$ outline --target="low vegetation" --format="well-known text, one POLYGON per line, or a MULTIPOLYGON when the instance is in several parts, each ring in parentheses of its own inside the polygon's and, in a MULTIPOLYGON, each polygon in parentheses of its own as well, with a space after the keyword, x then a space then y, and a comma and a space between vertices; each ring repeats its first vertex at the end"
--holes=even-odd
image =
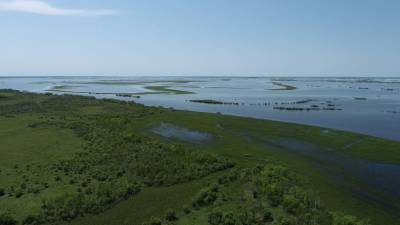
MULTIPOLYGON (((98 100, 92 97, 27 93, 10 90, 0 90, 0 221, 0 225, 29 224, 128 224, 194 224, 272 224, 364 225, 383 221, 387 224, 394 224, 398 217, 388 209, 364 198, 351 194, 351 187, 370 189, 366 184, 348 182, 345 186, 329 177, 300 155, 289 153, 283 148, 266 141, 265 138, 294 136, 311 141, 317 145, 327 145, 350 156, 365 160, 378 159, 382 162, 399 163, 399 143, 339 131, 321 132, 320 128, 212 114, 179 111, 108 99, 98 100), (212 142, 202 145, 163 137, 151 132, 151 128, 164 122, 212 134, 215 138, 212 142), (377 146, 381 147, 379 158, 375 151, 377 146), (340 149, 347 145, 346 151, 340 149), (335 141, 329 135, 335 135, 335 141)), ((394 203, 397 198, 393 195, 391 199, 394 203)), ((388 204, 393 202, 382 198, 388 204)))

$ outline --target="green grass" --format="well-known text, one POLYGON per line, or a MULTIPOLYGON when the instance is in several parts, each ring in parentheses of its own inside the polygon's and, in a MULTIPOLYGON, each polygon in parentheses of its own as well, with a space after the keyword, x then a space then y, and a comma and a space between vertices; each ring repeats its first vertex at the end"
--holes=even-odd
MULTIPOLYGON (((78 138, 68 129, 60 129, 52 127, 30 128, 29 124, 33 123, 40 120, 33 116, 26 115, 13 118, 8 118, 0 117, 0 141, 1 145, 0 152, 0 187, 5 188, 11 186, 17 187, 22 183, 26 183, 29 187, 34 180, 40 184, 45 182, 49 183, 53 183, 53 179, 49 179, 50 173, 46 170, 39 169, 39 173, 33 175, 32 172, 36 166, 45 167, 60 160, 69 158, 78 152, 82 151, 81 145, 82 141, 78 138), (28 176, 32 177, 32 181, 27 181, 20 176, 28 176)), ((20 198, 12 197, 6 197, 0 198, 0 209, 17 208, 16 214, 18 218, 23 218, 24 215, 36 212, 40 209, 40 198, 36 195, 24 195, 20 198)), ((54 194, 60 192, 55 189, 49 190, 54 194)))
POLYGON ((167 187, 151 188, 145 189, 136 196, 117 204, 112 208, 99 215, 87 216, 68 223, 72 225, 89 224, 136 224, 141 224, 152 217, 157 217, 161 218, 165 215, 166 211, 172 209, 178 212, 182 212, 182 206, 186 205, 190 205, 193 197, 198 191, 208 183, 217 177, 213 176, 207 177, 199 180, 167 187))
MULTIPOLYGON (((71 175, 61 174, 61 182, 54 179, 59 173, 51 166, 62 161, 75 163, 78 152, 96 151, 96 146, 107 146, 108 140, 112 149, 125 149, 124 145, 113 143, 114 139, 106 139, 114 136, 118 139, 121 134, 151 140, 150 150, 158 145, 173 146, 181 146, 186 150, 210 153, 233 161, 238 169, 252 168, 257 165, 272 164, 284 165, 304 178, 307 187, 314 190, 329 209, 340 211, 363 218, 370 218, 374 224, 398 224, 399 217, 396 213, 369 199, 354 193, 355 188, 367 191, 399 207, 399 199, 383 193, 377 193, 365 184, 327 162, 321 162, 307 156, 272 144, 267 140, 280 139, 291 139, 298 140, 318 146, 329 152, 336 152, 352 158, 376 162, 400 164, 400 143, 359 134, 311 126, 214 114, 145 107, 141 105, 110 100, 98 100, 73 96, 54 96, 0 91, 0 131, 0 188, 17 187, 24 183, 42 188, 44 183, 48 183, 49 188, 41 189, 39 194, 32 194, 25 191, 23 197, 7 196, 0 196, 0 209, 8 211, 20 221, 28 214, 40 213, 42 200, 76 192, 76 185, 67 182, 71 175), (152 127, 162 122, 212 134, 215 140, 202 146, 161 137, 148 131, 152 127), (94 137, 83 138, 90 130, 84 132, 83 136, 77 135, 75 128, 83 124, 93 124, 95 129, 100 129, 94 137), (348 181, 346 185, 326 174, 325 169, 338 174, 348 181), (88 140, 98 140, 98 135, 101 142, 93 142, 92 147, 83 147, 88 140), (104 145, 101 141, 102 129, 111 129, 104 137, 104 145)), ((206 224, 208 214, 214 209, 227 210, 237 208, 240 201, 233 199, 217 207, 205 207, 186 215, 181 210, 184 205, 189 205, 198 191, 208 184, 216 181, 218 176, 227 172, 221 171, 202 177, 198 177, 190 181, 158 186, 146 186, 137 194, 127 199, 114 202, 102 213, 81 217, 66 223, 75 225, 84 224, 140 224, 154 216, 163 217, 168 209, 174 209, 180 218, 178 224, 206 224)), ((246 186, 236 184, 225 190, 231 196, 242 192, 246 186)), ((273 208, 274 215, 285 215, 280 208, 273 208)), ((166 87, 157 86, 156 91, 171 90, 166 87)), ((126 152, 122 151, 123 155, 117 154, 113 157, 125 157, 126 152)), ((102 160, 101 155, 88 155, 102 160)), ((149 161, 145 163, 157 165, 158 162, 149 161)), ((124 158, 116 162, 124 163, 124 158)))
POLYGON ((66 130, 50 127, 43 127, 35 129, 28 126, 38 118, 27 116, 23 117, 11 118, 4 118, 0 117, 0 138, 2 145, 0 152, 2 156, 0 159, 0 167, 7 168, 17 164, 22 166, 28 163, 50 163, 58 160, 64 157, 68 157, 81 150, 81 140, 74 136, 70 130, 64 129, 66 130))
MULTIPOLYGON (((295 153, 281 150, 259 141, 267 137, 284 137, 300 139, 318 145, 331 148, 355 158, 388 163, 400 164, 399 151, 399 143, 353 133, 333 130, 326 135, 323 128, 286 123, 263 120, 240 118, 232 116, 186 112, 179 111, 150 118, 153 124, 157 120, 176 124, 193 129, 212 133, 218 138, 212 146, 206 146, 205 150, 223 155, 236 160, 239 165, 245 167, 268 161, 279 162, 298 172, 309 179, 309 184, 319 192, 322 199, 333 209, 356 215, 360 217, 367 217, 377 221, 388 221, 392 223, 397 220, 393 213, 378 205, 351 192, 350 188, 359 188, 360 184, 353 180, 349 187, 336 182, 329 177, 318 168, 313 166, 313 160, 295 153), (343 147, 359 139, 364 141, 344 151, 343 147), (180 118, 178 122, 175 118, 180 118)), ((150 121, 143 121, 144 125, 150 121)))

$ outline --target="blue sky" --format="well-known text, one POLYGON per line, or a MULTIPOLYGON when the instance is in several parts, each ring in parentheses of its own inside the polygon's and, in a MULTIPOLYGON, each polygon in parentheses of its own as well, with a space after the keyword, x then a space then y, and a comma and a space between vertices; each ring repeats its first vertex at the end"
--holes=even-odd
POLYGON ((21 75, 176 75, 317 75, 361 75, 400 76, 400 1, 396 0, 369 1, 365 0, 204 0, 197 1, 187 0, 73 0, 0 0, 0 75, 6 76, 21 75))

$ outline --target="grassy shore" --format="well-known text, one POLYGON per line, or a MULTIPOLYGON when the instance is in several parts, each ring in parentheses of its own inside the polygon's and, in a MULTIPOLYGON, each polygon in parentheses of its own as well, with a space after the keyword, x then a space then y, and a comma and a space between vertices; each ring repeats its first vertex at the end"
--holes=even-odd
POLYGON ((333 156, 358 162, 400 164, 400 143, 363 135, 317 127, 215 114, 173 110, 114 100, 98 100, 89 97, 73 96, 60 96, 26 93, 9 90, 0 90, 0 220, 11 218, 19 223, 32 224, 37 223, 88 224, 140 224, 158 219, 176 224, 211 224, 218 220, 226 222, 231 219, 237 222, 245 217, 260 224, 306 224, 310 218, 324 224, 368 224, 336 212, 354 215, 361 219, 370 219, 373 224, 399 224, 399 199, 396 195, 382 191, 329 159, 333 156), (157 135, 151 129, 163 123, 169 123, 179 127, 212 135, 212 142, 198 143, 157 135), (273 181, 268 177, 277 177, 273 181))

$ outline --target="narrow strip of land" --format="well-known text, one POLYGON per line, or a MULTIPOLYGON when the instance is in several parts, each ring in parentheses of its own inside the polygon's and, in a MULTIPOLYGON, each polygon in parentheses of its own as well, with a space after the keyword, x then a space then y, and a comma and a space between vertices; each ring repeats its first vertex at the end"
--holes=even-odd
POLYGON ((278 88, 266 89, 269 90, 294 90, 298 88, 295 86, 293 86, 285 84, 278 82, 273 82, 272 81, 273 85, 278 86, 278 88))

